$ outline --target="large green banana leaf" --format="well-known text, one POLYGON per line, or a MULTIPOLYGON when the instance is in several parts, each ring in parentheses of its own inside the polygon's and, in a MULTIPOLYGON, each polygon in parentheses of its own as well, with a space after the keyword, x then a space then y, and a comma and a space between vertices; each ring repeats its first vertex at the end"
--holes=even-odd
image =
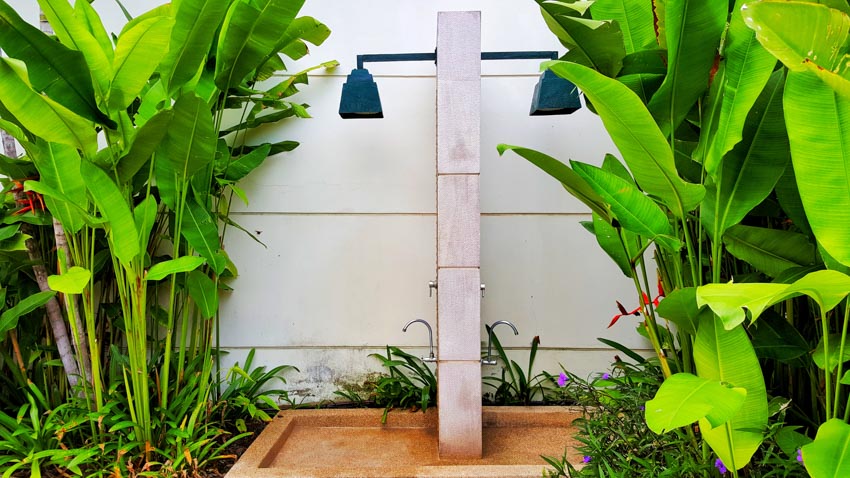
POLYGON ((111 39, 109 35, 106 31, 99 15, 88 2, 75 2, 75 15, 80 22, 85 25, 88 30, 93 36, 100 46, 110 63, 114 60, 114 47, 111 39))
POLYGON ((834 418, 825 422, 819 427, 815 440, 801 448, 802 456, 806 469, 812 478, 842 478, 850 475, 850 425, 839 419, 834 418))
POLYGON ((754 327, 747 328, 751 335, 754 349, 759 358, 770 358, 786 363, 795 365, 809 362, 808 355, 812 348, 807 341, 793 325, 789 323, 787 319, 768 309, 754 327))
POLYGON ((756 40, 755 32, 747 27, 743 19, 740 8, 745 0, 738 0, 732 13, 724 45, 724 59, 720 67, 724 72, 715 76, 715 81, 722 81, 717 99, 720 104, 708 106, 719 109, 714 125, 708 133, 708 149, 703 160, 704 168, 710 176, 714 175, 724 155, 742 140, 742 131, 749 112, 767 83, 776 63, 776 58, 756 40))
POLYGON ((169 17, 153 17, 140 22, 133 27, 123 32, 117 42, 113 64, 114 76, 112 80, 108 103, 110 108, 120 110, 124 109, 135 100, 168 50, 170 35, 174 20, 169 17))
POLYGON ((850 265, 850 227, 846 227, 850 219, 850 99, 840 96, 827 85, 814 73, 790 71, 786 83, 784 98, 785 118, 788 130, 793 166, 801 198, 809 224, 819 243, 831 256, 844 265, 850 265))
POLYGON ((806 234, 812 235, 811 230, 799 192, 796 180, 796 177, 792 163, 787 166, 784 173, 777 182, 775 189, 775 195, 781 207, 793 225, 806 234))
POLYGON ((134 220, 138 234, 138 242, 141 250, 147 250, 152 229, 155 223, 158 211, 158 205, 154 195, 149 195, 136 206, 133 209, 134 220))
POLYGON ((0 315, 0 334, 5 335, 5 333, 16 328, 19 318, 46 304, 49 300, 55 296, 56 291, 50 290, 36 293, 22 300, 12 307, 5 310, 0 315))
POLYGON ((579 87, 593 104, 611 137, 638 184, 647 194, 659 198, 680 219, 702 201, 705 191, 702 186, 685 182, 678 176, 672 152, 664 136, 637 95, 626 86, 587 67, 573 63, 555 61, 546 63, 554 73, 571 81, 579 87))
POLYGON ((697 288, 697 302, 699 306, 708 305, 715 313, 727 329, 735 328, 745 320, 745 308, 754 322, 769 307, 779 302, 802 295, 806 295, 816 302, 823 312, 831 310, 850 293, 850 276, 834 270, 820 270, 808 274, 791 284, 769 283, 744 283, 708 284, 697 288))
POLYGON ((645 238, 656 242, 664 248, 675 251, 681 248, 681 243, 673 235, 672 228, 666 215, 657 204, 645 195, 632 183, 614 174, 591 165, 575 162, 571 163, 574 171, 586 181, 602 198, 609 206, 617 220, 623 228, 645 238))
POLYGON ((165 136, 158 148, 159 155, 157 161, 163 161, 174 172, 181 181, 186 181, 196 172, 208 165, 214 158, 217 140, 211 115, 207 104, 200 98, 190 92, 182 95, 178 98, 173 107, 173 117, 169 123, 165 136))
POLYGON ((594 20, 614 20, 619 27, 623 37, 623 42, 626 54, 631 54, 643 50, 653 49, 657 47, 655 32, 653 26, 652 0, 596 0, 589 10, 594 20))
POLYGON ((581 64, 599 71, 608 76, 613 77, 619 72, 626 53, 620 28, 612 22, 594 20, 586 17, 585 13, 589 2, 578 2, 574 3, 548 0, 535 0, 540 7, 542 15, 548 27, 568 50, 563 59, 581 64))
POLYGON ((30 132, 46 141, 69 145, 85 151, 88 155, 93 155, 97 146, 95 130, 90 122, 46 96, 36 93, 27 81, 27 72, 24 64, 16 60, 0 57, 0 101, 8 112, 30 132))
POLYGON ((105 172, 89 161, 83 160, 81 166, 81 173, 91 197, 101 214, 108 221, 105 225, 113 254, 126 268, 140 252, 139 237, 134 217, 129 207, 127 200, 117 186, 105 172))
POLYGON ((174 114, 174 110, 168 109, 159 112, 141 126, 134 130, 134 134, 130 135, 130 144, 125 149, 125 153, 118 161, 115 167, 116 179, 119 184, 127 184, 150 159, 165 137, 171 124, 174 114))
POLYGON ((728 228, 738 223, 771 193, 790 160, 788 141, 782 107, 782 95, 784 84, 784 74, 781 70, 776 72, 760 95, 743 127, 744 141, 736 145, 717 166, 717 181, 709 180, 706 186, 706 196, 701 209, 701 220, 712 238, 720 239, 728 228))
POLYGON ((622 39, 626 55, 622 61, 622 68, 617 74, 617 79, 635 92, 646 105, 663 81, 666 70, 666 66, 662 58, 663 54, 658 48, 654 26, 654 22, 652 0, 599 0, 594 2, 590 10, 594 20, 613 20, 622 32, 622 39))
POLYGON ((76 16, 74 10, 67 0, 37 0, 42 12, 48 20, 56 35, 61 42, 68 47, 82 53, 89 68, 98 98, 102 99, 106 96, 112 76, 112 70, 111 59, 107 58, 106 53, 89 29, 86 23, 76 16))
POLYGON ((686 373, 676 373, 664 381, 653 399, 648 401, 645 406, 645 416, 647 427, 655 433, 662 434, 673 429, 693 424, 703 418, 714 427, 724 424, 738 412, 746 399, 747 391, 739 387, 734 387, 716 380, 711 380, 686 373))
POLYGON ((271 144, 265 144, 248 153, 232 159, 227 163, 223 172, 224 179, 235 183, 241 180, 262 164, 269 155, 271 148, 271 144))
POLYGON ((185 203, 182 235, 197 253, 206 259, 208 263, 217 274, 221 274, 227 264, 227 258, 222 254, 216 224, 208 211, 191 198, 185 203))
POLYGON ((590 228, 600 246, 627 277, 632 278, 634 273, 632 269, 631 256, 625 246, 619 230, 615 228, 612 224, 606 221, 598 214, 592 212, 592 223, 590 223, 590 228))
POLYGON ((215 83, 221 91, 225 91, 229 88, 238 86, 247 75, 262 65, 263 60, 279 50, 278 41, 303 5, 304 0, 236 0, 230 7, 226 15, 219 37, 216 55, 215 83))
POLYGON ((663 82, 666 73, 665 52, 657 50, 645 50, 628 55, 624 58, 623 67, 617 79, 636 93, 643 103, 647 104, 663 82))
POLYGON ((501 156, 506 151, 512 151, 524 158, 560 182, 567 191, 591 209, 594 213, 598 214, 605 220, 610 223, 611 217, 607 207, 602 199, 587 182, 566 165, 555 158, 531 149, 499 143, 497 150, 501 156))
POLYGON ((47 279, 50 289, 65 294, 82 294, 86 287, 90 285, 92 276, 91 272, 87 269, 77 266, 73 266, 57 275, 50 275, 47 279))
POLYGON ((178 4, 174 13, 175 23, 171 33, 168 52, 160 65, 161 78, 168 90, 172 91, 195 76, 208 54, 215 34, 224 17, 230 4, 230 0, 183 0, 178 4))
POLYGON ((600 168, 626 181, 633 186, 637 185, 633 177, 626 166, 615 156, 607 152, 600 168))
POLYGON ((822 336, 817 346, 811 353, 813 361, 817 367, 829 373, 835 373, 839 365, 850 361, 850 347, 841 347, 841 334, 834 333, 830 333, 828 337, 822 336))
POLYGON ((844 97, 850 100, 850 15, 843 11, 821 4, 799 1, 778 2, 756 1, 747 4, 743 14, 748 26, 755 30, 758 40, 790 69, 797 72, 808 71, 818 76, 844 97))
POLYGON ((40 181, 55 190, 63 194, 71 203, 49 196, 45 196, 45 201, 49 210, 60 222, 67 233, 76 233, 83 227, 84 221, 76 207, 86 208, 87 201, 85 184, 80 173, 80 156, 76 149, 70 146, 38 140, 32 150, 31 157, 39 172, 40 181))
POLYGON ((665 136, 672 134, 696 102, 703 94, 709 82, 710 70, 714 64, 723 31, 726 25, 729 4, 724 1, 686 0, 669 0, 665 2, 665 28, 668 64, 667 76, 659 89, 650 101, 649 108, 665 136))
POLYGON ((202 272, 198 270, 193 270, 188 274, 186 282, 189 294, 203 318, 208 319, 213 317, 218 309, 218 293, 215 282, 202 272))
POLYGON ((98 109, 91 78, 88 66, 82 53, 73 50, 53 40, 38 29, 24 21, 4 0, 0 0, 0 46, 8 56, 26 62, 30 82, 35 90, 43 92, 52 99, 80 116, 114 128, 116 124, 98 109))
POLYGON ((659 304, 656 309, 659 316, 674 323, 679 331, 683 331, 691 335, 696 335, 701 315, 712 312, 707 308, 702 308, 697 305, 696 292, 696 288, 692 287, 676 289, 667 295, 659 304))
POLYGON ((771 277, 777 277, 789 268, 813 265, 815 258, 815 246, 809 242, 808 236, 799 233, 777 229, 772 229, 741 225, 737 225, 728 229, 723 237, 723 241, 729 253, 738 258, 747 262, 760 271, 771 277))
POLYGON ((175 274, 185 272, 189 272, 196 269, 205 263, 205 259, 197 256, 183 256, 176 259, 167 260, 153 265, 147 272, 145 276, 145 280, 152 281, 156 281, 175 274))
POLYGON ((706 442, 729 469, 740 469, 746 466, 761 444, 763 437, 761 430, 766 429, 768 418, 768 403, 766 390, 760 364, 745 330, 741 325, 726 331, 723 323, 711 314, 701 316, 694 344, 693 356, 699 377, 746 389, 746 399, 732 419, 720 426, 715 427, 706 419, 700 419, 700 430, 706 442))
MULTIPOLYGON (((309 52, 306 41, 318 46, 328 38, 331 32, 327 26, 312 17, 306 16, 294 19, 287 28, 283 35, 278 42, 278 50, 289 57, 294 60, 300 59, 309 52)), ((276 55, 275 53, 267 57, 270 58, 276 55)))

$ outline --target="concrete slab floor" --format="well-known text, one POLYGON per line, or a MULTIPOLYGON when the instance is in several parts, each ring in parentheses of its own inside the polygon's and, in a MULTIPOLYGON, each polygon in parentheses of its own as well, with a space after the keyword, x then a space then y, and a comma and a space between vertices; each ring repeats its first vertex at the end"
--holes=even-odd
POLYGON ((426 412, 391 411, 385 426, 380 423, 381 409, 282 410, 259 436, 225 477, 232 478, 320 477, 325 478, 348 477, 539 477, 546 465, 539 455, 562 456, 565 448, 572 463, 582 461, 574 450, 576 429, 570 423, 581 416, 581 410, 573 407, 483 407, 483 455, 482 459, 439 459, 437 437, 437 409, 426 412))

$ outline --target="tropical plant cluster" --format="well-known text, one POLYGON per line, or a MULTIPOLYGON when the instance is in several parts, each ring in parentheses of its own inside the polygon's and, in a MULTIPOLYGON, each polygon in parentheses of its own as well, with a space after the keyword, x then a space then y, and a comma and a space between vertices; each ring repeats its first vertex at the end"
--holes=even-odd
MULTIPOLYGON (((573 450, 566 450, 561 457, 542 457, 551 468, 547 470, 548 476, 585 477, 656 477, 685 478, 723 475, 728 472, 721 462, 706 460, 707 449, 693 444, 693 439, 684 429, 676 429, 664 435, 655 434, 648 428, 644 415, 646 402, 652 399, 662 383, 662 372, 657 364, 636 354, 628 354, 630 361, 616 360, 610 372, 587 382, 567 372, 569 378, 562 390, 569 394, 584 411, 583 417, 572 423, 578 430, 576 438, 580 444, 573 450)), ((799 477, 807 475, 799 460, 788 460, 788 455, 797 455, 795 442, 784 423, 788 402, 777 398, 770 403, 770 419, 765 438, 753 458, 747 472, 750 477, 799 477)))
MULTIPOLYGON (((252 366, 253 352, 243 366, 222 372, 218 349, 219 299, 238 270, 223 246, 226 233, 240 228, 229 215, 233 200, 248 201, 238 183, 271 156, 297 147, 297 142, 253 143, 251 129, 292 117, 308 117, 307 106, 290 99, 307 80, 307 71, 287 73, 283 58, 298 60, 327 38, 331 30, 314 18, 298 15, 304 0, 182 0, 158 6, 128 21, 119 33, 108 34, 96 10, 86 1, 38 0, 47 23, 40 29, 27 23, 4 0, 0 4, 0 123, 5 153, 0 158, 4 200, 0 209, 0 309, 0 381, 0 466, 4 477, 21 475, 136 476, 159 474, 191 474, 226 455, 227 445, 243 435, 228 436, 224 428, 244 430, 246 418, 267 418, 282 390, 265 392, 287 369, 252 366)), ((336 66, 332 61, 315 68, 336 66)))
MULTIPOLYGON (((394 409, 420 410, 424 412, 430 407, 437 405, 437 380, 432 368, 421 359, 395 346, 387 346, 387 356, 379 354, 370 355, 380 361, 387 372, 366 382, 356 389, 349 387, 333 392, 351 405, 362 407, 378 406, 384 408, 382 423, 386 422, 388 413, 394 409)), ((534 364, 540 340, 536 335, 530 345, 527 368, 523 369, 517 362, 509 358, 498 337, 487 325, 487 329, 496 350, 498 370, 495 375, 482 375, 483 403, 490 405, 566 405, 579 403, 570 392, 572 388, 566 386, 570 380, 565 370, 556 376, 546 371, 534 373, 534 364)), ((640 356, 618 344, 614 345, 639 358, 640 356)), ((488 360, 492 357, 481 357, 488 360)))
MULTIPOLYGON (((598 115, 618 150, 593 162, 561 161, 529 148, 500 144, 499 152, 513 151, 553 177, 592 211, 592 220, 583 224, 636 289, 638 331, 651 342, 663 381, 656 395, 645 403, 644 418, 649 429, 676 442, 684 436, 701 462, 733 476, 750 476, 756 454, 770 433, 771 396, 791 399, 781 433, 798 446, 784 452, 786 460, 801 460, 811 477, 850 476, 850 389, 848 329, 850 322, 850 230, 847 226, 850 186, 846 172, 850 163, 850 8, 846 0, 796 1, 750 0, 700 2, 685 0, 596 0, 592 2, 536 0, 547 26, 569 51, 560 59, 543 65, 584 92, 587 107, 598 115), (653 253, 654 266, 644 258, 653 253)), ((620 305, 619 321, 634 320, 620 305)))

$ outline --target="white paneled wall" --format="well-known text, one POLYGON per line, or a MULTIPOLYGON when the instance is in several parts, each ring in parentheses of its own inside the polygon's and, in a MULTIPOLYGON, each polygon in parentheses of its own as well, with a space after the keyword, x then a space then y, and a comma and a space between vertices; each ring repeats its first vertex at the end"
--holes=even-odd
MULTIPOLYGON (((422 317, 434 323, 436 301, 428 296, 427 282, 436 278, 435 69, 432 62, 366 64, 379 85, 385 118, 381 120, 341 120, 337 114, 341 87, 358 54, 434 51, 438 10, 481 10, 483 51, 563 49, 546 27, 534 0, 308 0, 301 14, 316 16, 333 30, 331 37, 306 58, 289 65, 292 71, 334 58, 342 64, 334 71, 316 73, 299 99, 311 105, 312 120, 289 120, 258 131, 252 141, 296 140, 302 143, 297 150, 271 158, 243 184, 251 203, 238 206, 233 218, 268 245, 266 249, 236 230, 228 230, 227 248, 241 275, 231 284, 235 290, 223 302, 221 345, 230 352, 225 363, 242 360, 250 348, 258 348, 257 361, 270 365, 289 363, 303 371, 288 378, 294 393, 311 401, 327 398, 342 384, 361 382, 368 373, 381 370, 378 361, 367 356, 390 344, 425 354, 428 335, 423 328, 400 329, 409 320, 422 317)), ((557 372, 558 362, 581 376, 606 368, 614 355, 595 339, 604 336, 636 348, 646 347, 634 331, 635 320, 627 318, 611 330, 605 329, 620 299, 627 307, 635 301, 632 285, 600 250, 578 221, 589 219, 588 211, 556 182, 515 154, 499 157, 494 146, 501 142, 534 148, 561 159, 600 163, 605 153, 617 153, 598 118, 584 109, 570 116, 528 117, 539 61, 491 61, 482 63, 481 162, 481 277, 487 288, 482 304, 482 321, 510 320, 518 326, 519 337, 502 332, 499 338, 521 358, 534 335, 541 336, 540 367, 557 372)), ((94 4, 111 31, 118 32, 125 20, 113 0, 97 0, 94 4)), ((11 5, 34 23, 38 18, 35 0, 10 0, 11 5)), ((135 15, 159 3, 151 0, 123 2, 135 15)))

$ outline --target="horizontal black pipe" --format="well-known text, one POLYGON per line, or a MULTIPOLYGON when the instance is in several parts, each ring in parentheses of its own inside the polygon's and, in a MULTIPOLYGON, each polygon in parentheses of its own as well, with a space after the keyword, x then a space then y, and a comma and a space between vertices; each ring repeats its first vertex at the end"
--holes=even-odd
MULTIPOLYGON (((437 61, 437 52, 432 53, 409 53, 387 54, 369 54, 357 55, 357 68, 362 69, 365 62, 390 62, 413 61, 437 61)), ((481 60, 505 60, 528 59, 558 59, 558 51, 513 51, 511 52, 481 52, 481 60)))

